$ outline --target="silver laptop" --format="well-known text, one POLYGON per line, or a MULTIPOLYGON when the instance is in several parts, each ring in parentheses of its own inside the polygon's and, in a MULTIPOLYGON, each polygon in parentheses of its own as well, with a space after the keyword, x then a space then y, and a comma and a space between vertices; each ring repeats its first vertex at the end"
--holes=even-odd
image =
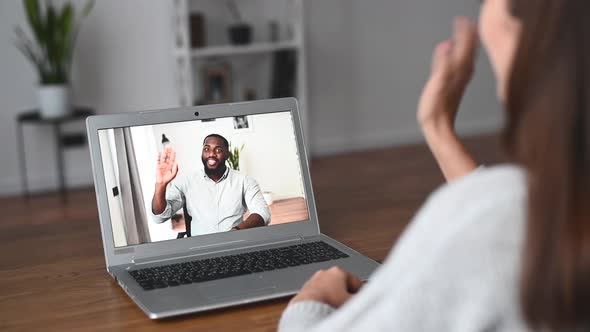
POLYGON ((308 278, 317 270, 337 265, 366 281, 379 264, 320 232, 297 102, 294 98, 279 99, 88 117, 87 126, 107 271, 140 308, 152 319, 197 312, 291 295, 297 292, 308 278))

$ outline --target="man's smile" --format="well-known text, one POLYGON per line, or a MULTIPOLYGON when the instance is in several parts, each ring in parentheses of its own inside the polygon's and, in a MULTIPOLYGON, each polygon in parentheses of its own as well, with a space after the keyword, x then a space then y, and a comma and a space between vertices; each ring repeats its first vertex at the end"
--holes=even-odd
POLYGON ((215 167, 218 163, 219 161, 217 159, 213 158, 208 158, 207 161, 207 165, 210 167, 215 167))

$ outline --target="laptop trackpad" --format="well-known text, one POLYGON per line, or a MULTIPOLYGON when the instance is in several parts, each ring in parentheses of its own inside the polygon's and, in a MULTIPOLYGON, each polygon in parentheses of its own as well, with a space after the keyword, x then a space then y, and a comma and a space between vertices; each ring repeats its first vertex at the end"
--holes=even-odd
POLYGON ((270 281, 265 281, 261 275, 256 276, 248 276, 237 278, 232 278, 220 280, 200 287, 199 291, 206 296, 209 300, 216 301, 220 301, 238 299, 243 299, 271 293, 278 288, 270 281))

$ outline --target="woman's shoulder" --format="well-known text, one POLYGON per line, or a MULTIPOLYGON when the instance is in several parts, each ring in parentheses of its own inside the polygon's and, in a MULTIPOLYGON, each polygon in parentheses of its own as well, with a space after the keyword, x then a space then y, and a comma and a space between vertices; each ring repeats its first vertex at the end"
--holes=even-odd
MULTIPOLYGON (((527 191, 527 175, 524 169, 515 165, 500 165, 492 167, 481 167, 467 175, 443 186, 433 193, 426 202, 421 212, 427 215, 426 219, 430 220, 434 216, 440 216, 446 219, 449 224, 445 226, 455 230, 455 236, 472 231, 479 232, 483 229, 487 230, 488 239, 493 240, 495 233, 508 231, 503 227, 516 228, 521 228, 525 218, 527 191)), ((428 224, 433 221, 424 221, 428 224)))
POLYGON ((505 193, 512 192, 522 192, 526 187, 526 173, 525 169, 517 165, 511 164, 504 164, 490 167, 481 166, 472 172, 443 186, 434 192, 433 196, 440 195, 452 195, 458 192, 463 192, 467 191, 473 193, 478 193, 485 196, 489 192, 494 192, 501 191, 505 193))
POLYGON ((454 243, 485 246, 492 245, 498 239, 507 239, 503 232, 507 232, 515 236, 514 240, 518 241, 518 234, 524 224, 526 204, 526 173, 522 168, 512 165, 502 165, 491 167, 481 167, 473 172, 453 182, 444 185, 433 193, 414 217, 398 243, 395 250, 404 251, 408 248, 413 247, 406 252, 412 252, 414 244, 426 242, 432 245, 434 241, 443 245, 454 243), (479 243, 470 243, 459 240, 463 238, 469 238, 474 236, 478 238, 479 243))
POLYGON ((492 276, 491 270, 500 271, 511 271, 511 276, 503 281, 513 283, 520 251, 524 241, 524 226, 526 222, 526 202, 527 194, 526 171, 522 168, 512 165, 481 168, 463 178, 442 187, 430 198, 416 218, 417 233, 436 232, 436 238, 433 242, 433 261, 453 261, 459 263, 448 271, 460 275, 469 270, 483 280, 492 276), (485 277, 475 271, 483 272, 485 277))
POLYGON ((469 323, 480 328, 497 324, 520 327, 522 322, 517 314, 518 310, 517 291, 521 249, 523 245, 526 203, 526 173, 522 168, 510 165, 482 168, 437 190, 416 216, 396 246, 388 263, 388 271, 397 275, 406 270, 405 283, 407 292, 424 292, 421 300, 433 306, 431 310, 445 312, 445 316, 432 318, 448 330, 456 330, 455 322, 469 323))
POLYGON ((508 183, 526 184, 526 170, 521 166, 514 164, 500 164, 492 167, 481 166, 466 176, 450 183, 449 186, 466 186, 478 184, 489 183, 494 187, 494 183, 501 185, 508 183))
POLYGON ((527 185, 527 177, 525 169, 516 165, 506 165, 488 167, 481 167, 467 175, 443 186, 431 195, 424 207, 427 212, 445 216, 453 220, 460 234, 467 229, 471 230, 473 225, 477 225, 474 231, 479 233, 484 227, 490 230, 495 228, 501 232, 506 231, 493 226, 501 224, 511 224, 520 227, 524 220, 524 213, 526 209, 527 185))
POLYGON ((443 208, 447 210, 463 211, 467 208, 472 208, 481 210, 499 205, 506 208, 513 207, 521 207, 514 204, 505 204, 505 202, 511 202, 516 203, 515 201, 526 197, 527 187, 527 177, 525 169, 516 165, 508 164, 489 167, 480 167, 469 174, 442 186, 430 195, 425 205, 425 208, 443 208))
MULTIPOLYGON (((526 173, 522 168, 511 165, 498 166, 481 168, 468 175, 451 183, 444 185, 431 195, 417 214, 400 240, 397 251, 412 252, 405 250, 419 243, 428 243, 436 257, 460 255, 479 250, 493 250, 498 247, 502 247, 509 243, 509 247, 519 246, 522 241, 522 234, 526 212, 526 173)), ((510 256, 515 252, 509 252, 510 256)))

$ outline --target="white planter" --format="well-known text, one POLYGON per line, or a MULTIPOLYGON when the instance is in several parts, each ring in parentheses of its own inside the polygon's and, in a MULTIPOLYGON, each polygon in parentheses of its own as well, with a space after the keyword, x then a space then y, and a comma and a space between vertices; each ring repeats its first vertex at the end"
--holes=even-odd
POLYGON ((71 110, 69 85, 43 85, 39 87, 39 93, 40 113, 43 118, 55 118, 64 116, 70 113, 71 110))

